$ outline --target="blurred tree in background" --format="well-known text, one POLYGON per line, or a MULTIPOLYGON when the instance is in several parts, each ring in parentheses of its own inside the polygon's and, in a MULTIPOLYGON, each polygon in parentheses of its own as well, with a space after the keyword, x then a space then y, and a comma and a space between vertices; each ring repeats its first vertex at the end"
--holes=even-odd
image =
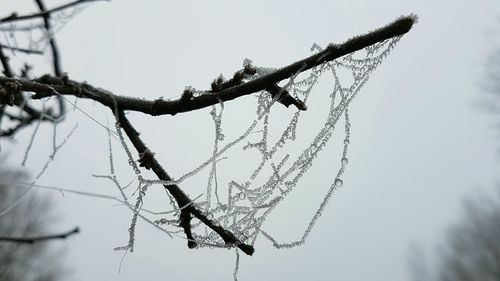
MULTIPOLYGON (((0 203, 0 237, 31 237, 43 235, 49 232, 57 218, 53 202, 49 196, 35 191, 31 191, 25 195, 29 187, 14 184, 20 179, 24 180, 30 176, 24 171, 6 168, 5 161, 3 157, 0 161, 0 203), (20 202, 13 206, 12 202, 20 202)), ((63 250, 58 242, 40 241, 32 243, 24 243, 12 241, 0 241, 0 281, 14 281, 18 280, 29 281, 51 281, 67 279, 67 272, 63 265, 63 250)))
POLYGON ((449 280, 478 280, 487 281, 500 280, 500 196, 493 198, 485 198, 469 199, 464 202, 464 213, 460 222, 449 230, 447 243, 439 250, 439 256, 441 261, 439 265, 438 280, 448 281, 449 280))
MULTIPOLYGON (((461 219, 449 228, 445 240, 437 249, 435 266, 430 266, 425 254, 419 246, 411 250, 409 262, 413 281, 435 280, 444 281, 500 281, 500 187, 498 187, 496 196, 479 195, 464 200, 461 219)), ((486 104, 488 110, 496 114, 500 113, 500 48, 496 48, 487 58, 485 80, 482 88, 491 95, 486 104)))
POLYGON ((454 225, 449 228, 445 241, 438 247, 435 266, 429 267, 424 254, 418 250, 411 253, 410 261, 410 265, 412 272, 412 279, 416 281, 427 280, 452 281, 495 281, 500 280, 500 191, 498 188, 498 193, 496 197, 477 196, 477 198, 465 200, 463 206, 463 213, 461 219, 454 225))

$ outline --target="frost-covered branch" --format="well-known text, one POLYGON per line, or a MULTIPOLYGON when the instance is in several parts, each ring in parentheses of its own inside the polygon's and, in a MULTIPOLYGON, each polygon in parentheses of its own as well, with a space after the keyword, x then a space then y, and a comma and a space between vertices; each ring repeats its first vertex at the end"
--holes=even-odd
POLYGON ((408 32, 417 19, 414 15, 402 17, 390 24, 361 36, 354 37, 341 44, 331 44, 323 50, 311 56, 279 69, 266 75, 260 76, 247 82, 241 79, 239 84, 230 87, 219 91, 207 91, 197 96, 186 91, 178 100, 166 100, 160 99, 148 100, 112 94, 108 91, 90 85, 86 83, 81 83, 62 77, 43 76, 42 78, 33 80, 15 79, 10 79, 6 77, 0 77, 0 89, 7 83, 15 83, 19 86, 18 90, 37 93, 31 98, 38 99, 56 95, 56 92, 65 95, 70 95, 97 101, 111 108, 116 102, 121 110, 137 111, 155 116, 160 115, 173 115, 183 112, 188 112, 224 102, 267 89, 272 89, 278 83, 293 76, 298 72, 302 72, 324 63, 330 61, 385 40, 402 35, 408 32))

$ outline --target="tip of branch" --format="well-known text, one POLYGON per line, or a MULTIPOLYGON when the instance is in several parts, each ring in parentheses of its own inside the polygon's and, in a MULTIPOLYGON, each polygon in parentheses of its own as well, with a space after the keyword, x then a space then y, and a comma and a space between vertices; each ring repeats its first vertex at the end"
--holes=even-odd
POLYGON ((196 249, 198 246, 196 242, 191 240, 188 240, 188 248, 191 249, 196 249))
POLYGON ((390 25, 394 25, 397 29, 399 29, 401 34, 407 33, 412 27, 412 26, 418 22, 418 16, 415 14, 411 14, 407 16, 402 16, 399 18, 393 23, 390 25))
POLYGON ((252 256, 255 250, 253 246, 245 244, 241 244, 237 247, 241 250, 246 254, 251 256, 251 254, 252 256))

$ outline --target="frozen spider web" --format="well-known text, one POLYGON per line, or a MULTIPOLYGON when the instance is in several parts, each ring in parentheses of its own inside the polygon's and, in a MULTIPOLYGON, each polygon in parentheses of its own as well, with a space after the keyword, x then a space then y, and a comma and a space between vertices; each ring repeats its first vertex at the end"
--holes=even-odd
MULTIPOLYGON (((32 186, 112 200, 124 205, 133 213, 129 229, 129 239, 126 245, 114 248, 118 250, 133 251, 136 232, 136 224, 140 219, 172 237, 185 237, 179 227, 179 220, 181 209, 187 206, 178 206, 171 196, 167 193, 172 208, 164 212, 154 212, 144 207, 144 200, 148 193, 148 188, 157 184, 179 184, 203 171, 208 172, 206 189, 197 193, 192 202, 198 210, 204 211, 206 218, 230 232, 241 242, 253 246, 261 235, 270 241, 275 248, 290 248, 303 245, 336 190, 344 185, 342 177, 347 169, 351 127, 349 115, 349 106, 368 80, 370 75, 390 53, 400 39, 398 35, 332 61, 321 64, 303 73, 301 69, 280 87, 280 92, 273 96, 266 91, 258 93, 254 118, 238 137, 231 139, 224 134, 222 125, 224 121, 224 103, 213 107, 209 114, 213 120, 214 136, 212 155, 205 161, 192 170, 168 182, 144 178, 124 138, 120 124, 116 122, 116 131, 102 124, 108 131, 110 166, 110 175, 94 175, 94 176, 112 181, 119 191, 119 197, 107 196, 52 187, 32 186), (325 153, 325 146, 336 141, 340 143, 341 151, 336 162, 337 168, 329 188, 310 219, 300 240, 289 242, 280 242, 264 229, 266 220, 279 204, 286 200, 290 193, 301 186, 301 181, 311 168, 320 155, 325 153), (311 125, 303 121, 305 112, 297 109, 290 117, 287 124, 277 131, 271 125, 271 114, 284 92, 307 105, 310 94, 321 95, 327 100, 328 109, 321 120, 315 120, 319 127, 308 144, 296 153, 289 149, 297 140, 299 127, 311 125), (229 157, 235 150, 252 155, 257 159, 242 181, 240 177, 222 181, 217 176, 225 173, 220 162, 229 157), (113 154, 111 143, 112 138, 118 139, 121 144, 134 171, 135 179, 128 184, 120 183, 115 173, 113 154), (327 92, 316 91, 319 80, 327 77, 330 82, 327 92), (136 182, 135 188, 129 188, 136 182)), ((191 230, 198 247, 225 248, 232 248, 237 245, 227 245, 219 235, 194 217, 191 223, 191 230)), ((257 68, 256 76, 265 75, 274 69, 257 68)), ((234 274, 236 280, 240 250, 236 249, 237 262, 234 274)), ((310 49, 315 53, 323 49, 316 44, 310 49)), ((246 59, 244 65, 252 63, 246 59)), ((294 110, 291 106, 288 111, 294 110)))
MULTIPOLYGON (((203 196, 205 200, 199 200, 194 203, 199 209, 204 211, 207 218, 231 232, 242 242, 254 245, 257 238, 261 235, 270 240, 275 248, 289 248, 303 244, 327 205, 335 190, 343 186, 342 178, 348 163, 348 152, 351 126, 348 108, 372 73, 395 46, 401 37, 394 37, 368 47, 330 62, 324 63, 300 75, 293 76, 282 88, 281 92, 286 90, 296 99, 306 102, 321 77, 329 75, 333 83, 329 97, 329 109, 320 128, 316 133, 312 141, 296 155, 287 153, 288 145, 296 141, 297 126, 308 125, 300 123, 303 111, 297 110, 283 130, 272 134, 281 136, 274 141, 269 137, 271 129, 269 125, 271 108, 278 101, 280 93, 273 98, 265 91, 259 92, 255 119, 241 135, 233 140, 227 141, 222 129, 224 105, 214 106, 211 112, 215 131, 212 157, 195 169, 171 182, 177 184, 205 169, 209 169, 206 189, 203 196), (310 221, 300 240, 281 244, 263 229, 265 220, 281 202, 285 200, 292 190, 300 187, 300 181, 312 166, 327 144, 334 140, 333 135, 337 131, 335 139, 342 142, 341 156, 338 160, 338 169, 331 185, 310 221), (217 173, 224 173, 223 169, 218 169, 219 161, 228 157, 231 150, 238 148, 257 155, 258 161, 253 170, 249 171, 246 180, 234 179, 222 184, 217 179, 217 173), (255 131, 260 134, 260 138, 255 142, 255 131)), ((211 247, 230 248, 219 235, 194 218, 192 222, 193 236, 200 247, 211 247)), ((176 212, 173 217, 157 220, 158 224, 167 224, 177 223, 176 212)), ((257 73, 265 74, 273 69, 258 69, 257 73)), ((314 53, 322 50, 316 44, 311 49, 314 53)))
MULTIPOLYGON (((120 192, 118 197, 79 192, 74 192, 81 195, 99 197, 116 201, 130 209, 133 215, 129 229, 129 240, 127 244, 116 248, 116 250, 133 251, 137 221, 142 220, 172 237, 185 237, 179 227, 179 218, 181 210, 184 206, 178 206, 169 193, 167 193, 172 209, 164 212, 156 212, 146 209, 143 203, 150 186, 158 184, 179 184, 203 171, 208 171, 206 189, 196 194, 191 204, 205 213, 206 218, 234 234, 240 242, 253 246, 260 235, 270 240, 275 248, 289 248, 302 245, 324 211, 334 192, 344 184, 342 177, 348 164, 351 126, 348 107, 368 80, 370 75, 389 54, 401 37, 393 37, 332 61, 323 63, 299 75, 302 69, 282 86, 280 92, 273 97, 266 91, 258 92, 255 116, 246 129, 238 137, 231 139, 225 136, 223 131, 224 103, 214 106, 210 112, 214 127, 215 135, 211 157, 194 169, 171 181, 152 180, 144 178, 121 131, 120 123, 116 123, 116 131, 111 130, 108 126, 103 125, 108 131, 110 166, 110 175, 93 175, 96 177, 111 180, 120 192), (301 187, 301 180, 311 168, 318 157, 325 152, 325 147, 335 140, 339 141, 341 149, 337 163, 337 169, 330 185, 320 204, 306 225, 306 229, 299 240, 290 242, 279 242, 263 229, 265 221, 281 202, 295 189, 301 187), (302 122, 304 111, 298 110, 292 114, 286 126, 276 132, 270 124, 272 109, 276 106, 281 94, 286 91, 294 98, 307 104, 309 96, 316 88, 318 81, 326 76, 332 82, 327 93, 313 93, 328 98, 328 109, 322 121, 315 120, 315 124, 321 124, 309 143, 297 153, 289 153, 289 147, 297 141, 297 132, 300 126, 308 126, 307 122, 302 122), (229 157, 236 149, 255 156, 254 168, 248 171, 244 180, 236 178, 223 182, 219 180, 217 174, 223 174, 225 170, 220 168, 220 161, 229 157), (119 182, 114 170, 111 142, 112 137, 119 140, 135 173, 135 180, 125 185, 119 182), (136 181, 136 188, 129 188, 136 181), (278 138, 271 138, 271 133, 278 138)), ((227 245, 219 235, 194 217, 191 223, 191 230, 198 247, 231 248, 237 245, 227 245)), ((257 72, 257 77, 274 70, 261 68, 257 72)), ((314 52, 322 51, 321 47, 316 44, 310 49, 314 52)), ((69 189, 48 188, 72 193, 69 189)), ((245 59, 244 65, 252 63, 245 59)))

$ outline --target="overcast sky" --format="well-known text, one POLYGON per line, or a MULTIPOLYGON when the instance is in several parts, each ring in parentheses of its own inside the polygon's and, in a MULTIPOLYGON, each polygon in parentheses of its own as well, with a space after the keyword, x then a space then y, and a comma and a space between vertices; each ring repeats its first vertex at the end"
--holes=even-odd
MULTIPOLYGON (((372 76, 350 108, 352 131, 348 169, 343 177, 344 185, 335 195, 304 246, 290 250, 277 250, 266 240, 259 237, 253 257, 241 256, 239 280, 409 280, 407 258, 411 245, 417 244, 430 253, 443 238, 445 228, 457 219, 463 197, 482 192, 492 193, 497 182, 499 133, 495 126, 497 116, 488 113, 482 108, 487 96, 480 86, 485 82, 485 66, 489 55, 498 45, 500 6, 496 0, 403 1, 399 0, 373 1, 264 1, 151 1, 147 3, 123 0, 95 3, 76 16, 57 34, 64 68, 73 80, 84 81, 119 94, 153 99, 161 96, 168 98, 178 97, 187 85, 205 90, 219 73, 229 76, 241 67, 244 58, 250 58, 259 66, 280 67, 309 55, 312 44, 340 43, 351 37, 385 25, 401 15, 416 14, 420 19, 372 76)), ((173 239, 144 224, 138 226, 135 251, 127 255, 118 274, 122 253, 112 249, 127 243, 130 213, 113 202, 56 193, 62 216, 61 231, 78 224, 83 232, 68 241, 67 265, 73 269, 75 280, 138 280, 232 280, 235 251, 212 249, 188 250, 183 239, 173 239)), ((78 122, 78 129, 40 180, 41 184, 116 195, 113 184, 90 176, 108 173, 107 132, 96 123, 75 110, 58 130, 60 139, 78 122)), ((165 168, 175 177, 195 167, 210 156, 213 138, 209 108, 198 112, 153 118, 136 113, 130 114, 130 118, 165 168)), ((312 173, 268 220, 265 227, 283 242, 299 239, 332 180, 332 165, 340 161, 333 151, 332 157, 319 158, 312 173)), ((226 104, 227 114, 223 122, 229 136, 235 137, 248 126, 247 116, 255 111, 255 97, 245 97, 226 104)), ((38 134, 28 161, 28 169, 37 175, 50 154, 51 127, 44 125, 38 134)), ((11 164, 21 163, 32 129, 27 129, 16 137, 17 143, 1 141, 2 153, 9 152, 11 164)), ((118 142, 114 142, 117 172, 124 183, 134 177, 118 142)), ((106 110, 83 99, 79 105, 101 122, 106 123, 106 110)), ((253 168, 233 158, 235 164, 223 171, 230 174, 248 173, 253 168)), ((315 117, 315 104, 321 105, 321 95, 328 96, 328 92, 314 92, 307 114, 315 117)), ((168 202, 158 188, 151 190, 150 204, 157 206, 168 202)), ((311 138, 306 129, 297 141, 307 144, 311 138)), ((0 0, 0 5, 10 8, 13 1, 0 0)), ((51 64, 46 58, 39 63, 42 69, 51 64)), ((47 1, 49 7, 61 1, 47 1)), ((186 182, 186 189, 198 181, 186 182)))

